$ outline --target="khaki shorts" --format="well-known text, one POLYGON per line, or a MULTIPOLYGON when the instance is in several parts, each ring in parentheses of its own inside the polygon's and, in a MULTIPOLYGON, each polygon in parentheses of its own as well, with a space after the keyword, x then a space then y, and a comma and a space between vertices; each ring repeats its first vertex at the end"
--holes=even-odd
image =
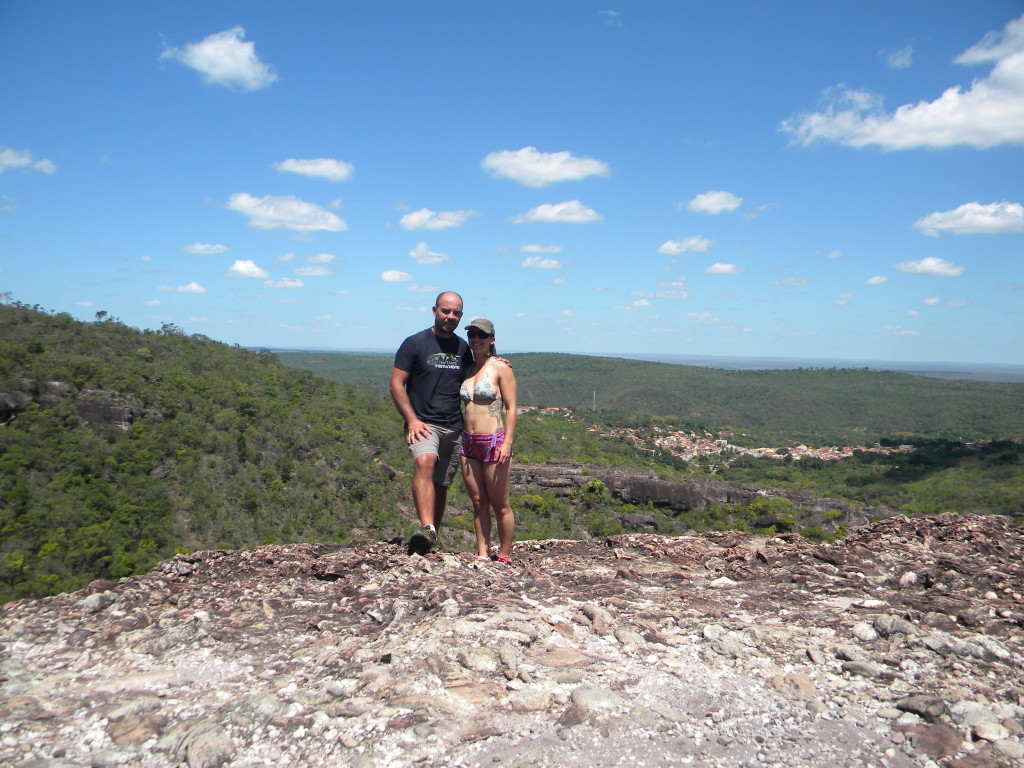
POLYGON ((452 430, 429 424, 430 436, 409 445, 410 454, 414 459, 422 455, 437 455, 437 462, 434 469, 433 478, 434 483, 448 487, 452 483, 459 466, 459 447, 461 440, 461 430, 452 430))

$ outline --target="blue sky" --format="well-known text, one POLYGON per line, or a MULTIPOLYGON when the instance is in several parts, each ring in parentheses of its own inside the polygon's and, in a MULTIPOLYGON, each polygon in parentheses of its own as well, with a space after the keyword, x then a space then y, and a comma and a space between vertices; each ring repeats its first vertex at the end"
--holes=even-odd
POLYGON ((460 291, 468 314, 492 319, 500 350, 866 359, 1024 364, 1024 5, 1014 2, 630 2, 257 2, 2 0, 0 18, 0 294, 88 320, 103 311, 131 326, 157 329, 166 323, 225 342, 248 346, 389 349, 430 322, 429 310, 440 289, 460 291))

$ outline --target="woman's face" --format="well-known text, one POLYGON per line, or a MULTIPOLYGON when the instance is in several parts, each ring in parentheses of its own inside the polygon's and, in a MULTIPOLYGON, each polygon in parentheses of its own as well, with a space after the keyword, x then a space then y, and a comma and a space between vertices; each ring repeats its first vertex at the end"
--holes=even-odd
POLYGON ((488 354, 491 344, 494 343, 494 337, 485 335, 480 331, 474 328, 467 331, 467 341, 471 350, 476 357, 488 354))

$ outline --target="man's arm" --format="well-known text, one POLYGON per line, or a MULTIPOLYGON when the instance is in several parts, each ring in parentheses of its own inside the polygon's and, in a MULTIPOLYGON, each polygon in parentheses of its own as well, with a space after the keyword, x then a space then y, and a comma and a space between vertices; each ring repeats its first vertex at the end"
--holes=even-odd
POLYGON ((407 432, 407 442, 411 444, 427 437, 430 433, 429 427, 417 417, 411 405, 406 388, 410 373, 397 368, 393 368, 389 389, 397 410, 405 421, 407 432))

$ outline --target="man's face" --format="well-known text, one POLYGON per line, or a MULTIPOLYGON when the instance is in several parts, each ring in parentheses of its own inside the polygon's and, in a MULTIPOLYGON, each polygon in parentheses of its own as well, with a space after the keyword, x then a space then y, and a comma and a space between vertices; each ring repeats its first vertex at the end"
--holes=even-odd
POLYGON ((457 329, 463 314, 463 304, 457 295, 448 293, 442 295, 437 305, 433 308, 435 333, 445 336, 450 336, 457 329))

